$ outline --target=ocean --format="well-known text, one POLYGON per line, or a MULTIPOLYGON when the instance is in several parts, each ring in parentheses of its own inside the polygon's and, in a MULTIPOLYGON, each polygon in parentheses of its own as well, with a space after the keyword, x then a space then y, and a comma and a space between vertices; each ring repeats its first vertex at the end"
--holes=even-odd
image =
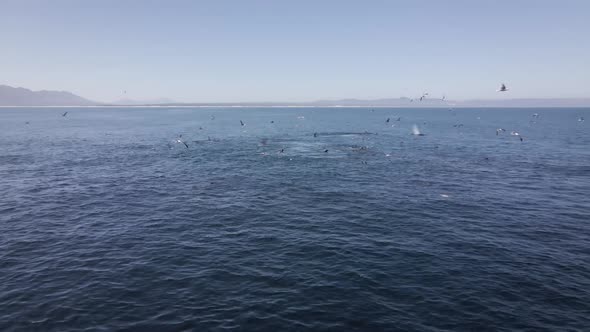
POLYGON ((589 331, 590 327, 590 108, 455 109, 275 108, 0 108, 0 331, 543 331, 589 331), (423 136, 412 135, 414 125, 423 136))

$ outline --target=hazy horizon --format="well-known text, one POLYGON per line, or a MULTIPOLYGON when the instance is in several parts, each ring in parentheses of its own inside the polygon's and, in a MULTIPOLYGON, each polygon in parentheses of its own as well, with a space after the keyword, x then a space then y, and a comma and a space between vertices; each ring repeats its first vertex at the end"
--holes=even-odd
POLYGON ((559 3, 547 1, 498 1, 486 4, 463 1, 410 3, 406 2, 338 2, 334 1, 285 3, 258 1, 244 3, 225 1, 205 2, 81 1, 49 1, 4 1, 0 19, 0 28, 7 33, 0 34, 0 42, 4 47, 0 70, 3 74, 0 84, 37 90, 65 90, 97 102, 111 102, 123 99, 148 100, 167 98, 177 102, 255 102, 266 101, 299 102, 322 100, 416 97, 427 90, 433 97, 445 96, 452 100, 523 98, 590 98, 590 46, 579 38, 590 29, 587 14, 590 10, 590 3, 576 0, 559 3), (506 83, 511 91, 505 94, 496 93, 499 83, 506 83))

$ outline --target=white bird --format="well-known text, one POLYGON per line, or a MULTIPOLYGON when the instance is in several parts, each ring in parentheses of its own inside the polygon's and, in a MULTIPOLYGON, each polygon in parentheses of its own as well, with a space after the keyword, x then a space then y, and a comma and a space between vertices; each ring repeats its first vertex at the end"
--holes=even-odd
POLYGON ((508 90, 503 82, 499 90, 496 91, 499 92, 504 92, 508 91, 508 90))
POLYGON ((501 132, 505 132, 506 130, 502 128, 498 128, 497 130, 496 128, 496 135, 497 135, 501 132))

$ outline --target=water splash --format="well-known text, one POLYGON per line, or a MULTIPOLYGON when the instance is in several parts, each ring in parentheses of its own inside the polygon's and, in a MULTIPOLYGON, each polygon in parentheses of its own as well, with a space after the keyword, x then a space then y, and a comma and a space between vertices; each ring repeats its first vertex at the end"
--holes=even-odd
POLYGON ((418 127, 414 124, 412 128, 412 131, 413 135, 419 136, 422 135, 418 127))

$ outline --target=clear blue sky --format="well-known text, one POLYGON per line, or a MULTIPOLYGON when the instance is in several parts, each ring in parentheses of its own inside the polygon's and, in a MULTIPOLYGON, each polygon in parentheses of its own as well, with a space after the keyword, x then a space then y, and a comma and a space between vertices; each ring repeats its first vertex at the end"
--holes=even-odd
POLYGON ((213 0, 209 1, 57 0, 0 0, 0 84, 39 89, 67 90, 96 101, 113 101, 123 97, 122 91, 127 90, 127 98, 144 99, 167 97, 179 101, 300 101, 320 99, 416 96, 425 91, 452 99, 498 98, 497 86, 504 81, 511 90, 501 97, 590 97, 590 1, 584 0, 419 1, 271 0, 265 1, 213 0))

